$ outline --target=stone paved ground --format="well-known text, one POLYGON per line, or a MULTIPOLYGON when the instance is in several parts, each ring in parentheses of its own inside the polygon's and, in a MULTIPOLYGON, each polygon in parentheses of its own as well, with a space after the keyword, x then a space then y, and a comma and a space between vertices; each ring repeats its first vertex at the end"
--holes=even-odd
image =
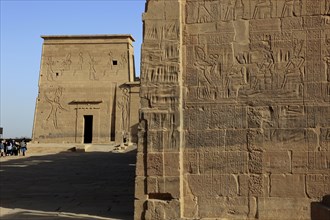
POLYGON ((25 157, 19 156, 13 156, 0 159, 0 219, 57 219, 62 220, 71 219, 133 219, 134 197, 134 184, 136 152, 132 151, 127 153, 95 153, 69 152, 43 155, 39 153, 25 157))

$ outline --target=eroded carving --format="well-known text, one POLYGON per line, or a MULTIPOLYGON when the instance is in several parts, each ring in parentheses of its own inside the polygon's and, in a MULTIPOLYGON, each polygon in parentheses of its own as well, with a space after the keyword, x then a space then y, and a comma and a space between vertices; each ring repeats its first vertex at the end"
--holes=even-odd
POLYGON ((284 3, 281 15, 281 17, 294 16, 300 16, 302 13, 302 0, 285 0, 284 3))
POLYGON ((53 81, 54 79, 54 74, 55 76, 53 68, 54 62, 52 59, 52 57, 48 57, 46 62, 47 68, 46 72, 47 80, 49 81, 53 81))
POLYGON ((252 18, 254 19, 258 18, 259 19, 263 18, 267 18, 271 17, 272 13, 273 5, 272 0, 257 0, 256 4, 254 9, 252 18))
POLYGON ((46 119, 46 121, 52 120, 51 121, 55 129, 58 129, 58 114, 60 110, 64 110, 67 111, 67 109, 65 109, 61 103, 61 99, 63 90, 63 88, 59 87, 53 92, 48 93, 50 94, 45 93, 45 97, 46 101, 50 104, 50 111, 46 119))
POLYGON ((96 70, 95 66, 97 62, 96 63, 95 57, 90 54, 89 55, 89 79, 92 80, 97 80, 96 74, 96 70))
POLYGON ((121 131, 125 133, 129 132, 128 131, 128 127, 129 109, 129 92, 128 88, 123 88, 122 91, 122 96, 120 101, 118 101, 118 105, 120 110, 121 110, 121 131))

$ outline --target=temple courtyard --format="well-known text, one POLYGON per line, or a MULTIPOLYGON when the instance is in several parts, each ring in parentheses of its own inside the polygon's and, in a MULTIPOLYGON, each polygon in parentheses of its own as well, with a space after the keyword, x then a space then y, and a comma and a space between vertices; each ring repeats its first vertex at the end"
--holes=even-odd
POLYGON ((62 220, 71 219, 133 219, 134 207, 134 185, 136 154, 135 149, 131 149, 127 151, 119 153, 111 152, 71 152, 67 151, 61 152, 47 152, 28 150, 26 157, 20 156, 13 156, 1 157, 0 162, 0 219, 57 219, 62 220))

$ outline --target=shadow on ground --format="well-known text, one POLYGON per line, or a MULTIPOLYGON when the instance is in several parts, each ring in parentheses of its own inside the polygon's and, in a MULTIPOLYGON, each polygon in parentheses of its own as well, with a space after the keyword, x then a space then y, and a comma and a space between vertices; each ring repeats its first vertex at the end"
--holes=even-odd
POLYGON ((2 207, 0 215, 1 219, 102 219, 133 219, 134 203, 134 183, 135 173, 136 151, 126 153, 80 153, 76 152, 53 154, 55 155, 35 156, 5 161, 1 162, 0 173, 0 206, 2 207), (15 213, 4 211, 8 210, 17 209, 15 213))

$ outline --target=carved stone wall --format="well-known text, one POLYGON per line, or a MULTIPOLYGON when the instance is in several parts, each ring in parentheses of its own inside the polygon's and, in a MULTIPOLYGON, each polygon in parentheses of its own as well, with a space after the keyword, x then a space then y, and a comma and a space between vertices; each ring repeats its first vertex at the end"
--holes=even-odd
POLYGON ((136 185, 136 203, 135 218, 158 219, 189 219, 212 218, 241 219, 310 219, 311 202, 320 200, 323 195, 330 194, 330 8, 330 2, 325 0, 167 0, 157 1, 151 0, 146 3, 144 18, 144 40, 142 54, 141 93, 142 103, 136 185))
POLYGON ((33 143, 84 143, 85 130, 84 125, 84 116, 92 116, 92 143, 108 143, 113 140, 120 144, 125 136, 131 135, 131 128, 137 126, 138 118, 136 114, 134 119, 130 119, 130 111, 138 111, 139 104, 131 107, 131 92, 130 88, 134 80, 133 39, 130 35, 97 35, 91 36, 80 35, 76 36, 43 36, 44 41, 42 54, 39 84, 39 93, 37 98, 33 134, 33 143))
POLYGON ((179 1, 147 1, 146 6, 146 12, 143 16, 144 24, 144 31, 141 61, 141 90, 140 94, 141 102, 137 163, 136 192, 136 206, 135 219, 162 219, 167 218, 172 219, 176 219, 180 217, 180 197, 181 176, 179 168, 180 166, 181 127, 182 123, 181 80, 181 44, 182 38, 180 10, 181 5, 179 1))

